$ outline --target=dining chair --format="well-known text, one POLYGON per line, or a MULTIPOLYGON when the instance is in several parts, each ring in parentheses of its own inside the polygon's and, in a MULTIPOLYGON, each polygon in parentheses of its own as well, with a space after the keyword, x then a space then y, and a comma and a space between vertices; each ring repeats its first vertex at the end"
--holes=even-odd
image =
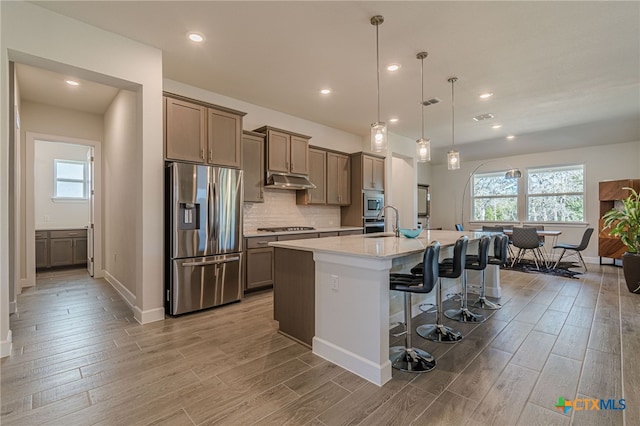
POLYGON ((518 249, 517 255, 513 259, 511 265, 513 267, 517 263, 521 261, 527 251, 531 251, 533 255, 533 259, 537 269, 540 270, 540 264, 545 265, 545 259, 540 249, 541 243, 538 238, 537 229, 532 227, 513 227, 512 238, 513 246, 518 249))
POLYGON ((502 226, 487 226, 483 225, 482 227, 482 231, 485 232, 490 232, 503 233, 504 231, 504 227, 502 226))
POLYGON ((582 257, 580 252, 586 249, 589 243, 592 234, 595 228, 587 228, 583 234, 581 242, 577 245, 564 243, 555 245, 553 248, 563 249, 558 259, 554 265, 554 269, 557 268, 568 249, 571 253, 567 256, 577 256, 581 264, 584 268, 585 272, 587 272, 587 267, 582 257))
POLYGON ((463 225, 461 224, 455 224, 455 227, 456 231, 463 231, 464 229, 463 230, 463 225))

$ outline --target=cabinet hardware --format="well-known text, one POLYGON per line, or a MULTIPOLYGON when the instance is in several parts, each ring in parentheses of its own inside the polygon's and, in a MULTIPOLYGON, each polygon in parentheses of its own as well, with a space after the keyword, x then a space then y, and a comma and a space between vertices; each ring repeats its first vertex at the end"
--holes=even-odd
POLYGON ((204 161, 205 156, 204 158, 204 148, 201 148, 200 151, 200 159, 201 157, 204 161))
POLYGON ((259 245, 264 245, 268 244, 268 241, 257 241, 256 243, 259 245))
POLYGON ((212 162, 213 161, 212 154, 212 149, 209 149, 209 162, 212 162))

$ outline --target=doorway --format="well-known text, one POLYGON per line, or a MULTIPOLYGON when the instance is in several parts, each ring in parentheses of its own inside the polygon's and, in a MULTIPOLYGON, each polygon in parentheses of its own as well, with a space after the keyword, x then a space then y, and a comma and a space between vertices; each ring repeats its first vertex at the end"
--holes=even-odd
POLYGON ((52 262, 55 251, 54 243, 58 244, 62 251, 58 259, 59 264, 79 264, 82 260, 78 256, 85 258, 89 269, 94 270, 93 277, 100 277, 102 270, 101 232, 102 228, 101 205, 101 143, 97 141, 26 132, 25 185, 25 217, 26 276, 20 288, 35 285, 38 254, 46 249, 49 266, 57 266, 56 262, 52 262), (62 162, 62 167, 67 166, 82 165, 82 179, 72 180, 73 174, 58 179, 58 172, 62 162), (83 197, 72 197, 74 189, 68 189, 82 185, 83 197), (59 192, 56 186, 59 182, 61 187, 59 192), (51 183, 47 185, 47 174, 51 183), (80 235, 81 229, 87 229, 80 235), (41 238, 37 241, 36 234, 41 238))

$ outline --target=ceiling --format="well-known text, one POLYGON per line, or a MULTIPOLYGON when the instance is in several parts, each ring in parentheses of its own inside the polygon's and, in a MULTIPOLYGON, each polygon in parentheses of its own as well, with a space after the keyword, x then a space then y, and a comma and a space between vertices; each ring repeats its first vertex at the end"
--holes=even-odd
MULTIPOLYGON (((384 15, 384 23, 379 27, 381 120, 397 117, 399 122, 389 125, 390 132, 415 140, 421 136, 421 83, 419 51, 429 52, 424 62, 424 97, 441 99, 440 103, 425 108, 425 136, 432 140, 434 162, 441 163, 452 141, 451 85, 446 80, 453 76, 460 78, 455 85, 455 144, 464 160, 556 150, 574 147, 640 140, 640 2, 457 2, 299 1, 295 2, 247 1, 125 1, 85 2, 35 1, 37 5, 163 50, 164 77, 356 134, 368 135, 370 124, 376 120, 376 31, 369 18, 377 14, 384 15), (206 36, 203 44, 193 44, 185 36, 188 31, 196 31, 206 36), (496 118, 475 123, 472 117, 491 112, 496 118), (391 74, 383 67, 391 63, 401 63, 401 69, 391 74), (318 90, 329 86, 333 92, 323 97, 318 90), (495 95, 486 101, 478 97, 484 91, 495 95), (517 136, 511 141, 504 138, 511 134, 517 136)), ((36 92, 44 95, 47 88, 40 87, 36 92)))

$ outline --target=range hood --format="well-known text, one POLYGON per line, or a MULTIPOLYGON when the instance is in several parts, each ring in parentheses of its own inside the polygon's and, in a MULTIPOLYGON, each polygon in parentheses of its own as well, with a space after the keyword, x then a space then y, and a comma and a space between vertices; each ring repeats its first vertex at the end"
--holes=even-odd
POLYGON ((310 182, 307 176, 303 175, 299 175, 278 173, 268 173, 265 186, 276 189, 285 189, 296 190, 313 189, 317 186, 310 182))

